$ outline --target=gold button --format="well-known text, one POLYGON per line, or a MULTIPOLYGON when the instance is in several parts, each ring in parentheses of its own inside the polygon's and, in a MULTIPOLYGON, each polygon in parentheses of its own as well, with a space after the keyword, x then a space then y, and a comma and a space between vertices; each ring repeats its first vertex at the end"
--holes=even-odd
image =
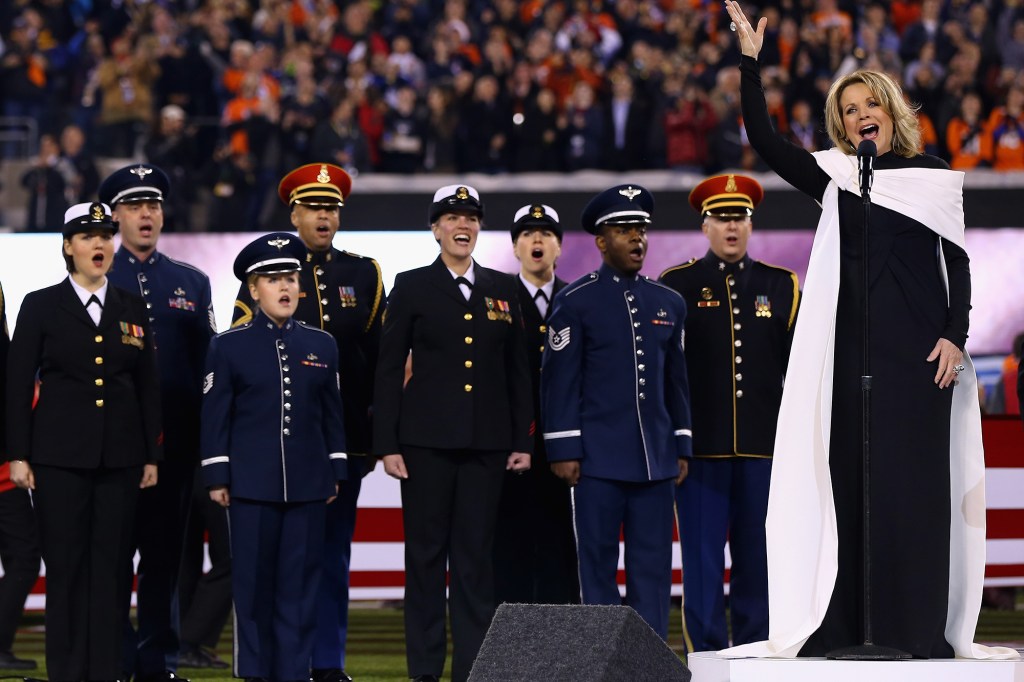
POLYGON ((540 346, 539 347, 539 351, 543 353, 545 349, 545 347, 546 346, 542 345, 540 346))
POLYGON ((471 392, 473 387, 469 384, 466 384, 464 387, 465 392, 471 392))
POLYGON ((473 362, 470 360, 466 360, 465 363, 464 362, 466 368, 472 368, 473 366, 473 362))
POLYGON ((103 341, 103 337, 101 335, 97 335, 93 338, 96 343, 100 343, 103 341))
POLYGON ((464 319, 468 321, 471 320, 472 320, 473 316, 472 313, 467 313, 464 315, 464 319))
POLYGON ((465 337, 465 343, 468 344, 472 344, 473 342, 473 338, 469 336, 465 337))
POLYGON ((98 355, 95 359, 95 364, 100 365, 104 364, 103 363, 103 357, 99 356, 98 355))
POLYGON ((97 378, 95 381, 95 385, 98 387, 102 387, 104 384, 104 380, 101 378, 97 378))
POLYGON ((541 333, 545 333, 547 330, 547 329, 546 325, 543 324, 539 326, 539 330, 541 333))
POLYGON ((99 407, 103 407, 104 405, 104 401, 103 399, 99 399, 95 401, 96 406, 99 407))

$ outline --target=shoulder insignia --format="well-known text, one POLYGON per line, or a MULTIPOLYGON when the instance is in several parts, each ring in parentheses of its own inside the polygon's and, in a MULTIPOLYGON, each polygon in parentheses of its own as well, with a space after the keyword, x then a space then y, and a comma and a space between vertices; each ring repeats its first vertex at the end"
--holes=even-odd
POLYGON ((571 339, 570 337, 571 329, 567 327, 559 331, 555 331, 552 327, 548 332, 548 339, 549 345, 553 351, 558 351, 562 350, 568 346, 571 339))
POLYGON ((202 391, 204 395, 208 393, 213 388, 214 382, 214 372, 209 372, 211 373, 206 374, 204 378, 202 391))

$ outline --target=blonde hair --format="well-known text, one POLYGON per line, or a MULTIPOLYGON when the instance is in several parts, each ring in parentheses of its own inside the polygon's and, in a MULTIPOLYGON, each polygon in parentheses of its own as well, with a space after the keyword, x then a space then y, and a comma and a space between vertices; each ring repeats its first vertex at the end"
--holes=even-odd
POLYGON ((891 119, 893 123, 892 151, 897 155, 908 158, 915 156, 919 153, 921 134, 917 114, 919 106, 910 104, 906 99, 898 83, 891 77, 883 72, 871 70, 858 70, 839 79, 832 84, 828 93, 825 109, 825 121, 827 133, 832 141, 839 149, 848 154, 854 154, 857 150, 846 137, 840 98, 843 91, 851 85, 859 83, 865 85, 891 119))

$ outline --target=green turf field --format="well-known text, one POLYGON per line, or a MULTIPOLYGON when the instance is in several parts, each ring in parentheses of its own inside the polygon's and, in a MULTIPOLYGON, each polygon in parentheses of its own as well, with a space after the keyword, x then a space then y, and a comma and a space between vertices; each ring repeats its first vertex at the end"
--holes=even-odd
MULTIPOLYGON (((398 682, 407 679, 404 656, 402 612, 399 608, 377 607, 354 607, 350 613, 350 622, 347 671, 359 682, 398 682)), ((982 610, 976 638, 979 642, 1005 644, 1024 649, 1024 610, 1004 611, 982 610)), ((43 628, 41 614, 27 614, 15 642, 14 650, 17 655, 37 660, 41 668, 36 671, 27 671, 32 677, 45 678, 43 628)), ((214 681, 226 681, 234 679, 222 670, 181 669, 178 674, 193 680, 214 681)), ((670 645, 677 653, 681 653, 681 621, 677 606, 671 614, 670 645)), ((216 652, 227 661, 231 659, 231 634, 229 629, 223 636, 216 652)))

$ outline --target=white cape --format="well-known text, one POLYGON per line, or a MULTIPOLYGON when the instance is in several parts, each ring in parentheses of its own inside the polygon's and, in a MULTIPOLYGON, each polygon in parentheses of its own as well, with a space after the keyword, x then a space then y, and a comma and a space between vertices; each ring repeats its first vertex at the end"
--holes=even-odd
MULTIPOLYGON (((838 194, 841 189, 860 195, 856 159, 834 149, 813 154, 819 166, 832 178, 822 198, 822 212, 810 256, 779 416, 766 524, 769 586, 769 640, 719 651, 725 657, 795 657, 808 637, 818 629, 828 608, 837 573, 838 540, 828 458, 830 433, 835 325, 839 285, 840 245, 838 194)), ((950 452, 951 484, 950 583, 945 635, 957 656, 971 658, 1018 658, 1014 649, 973 644, 983 587, 986 549, 984 463, 976 372, 966 352, 953 397, 950 452)), ((963 173, 946 170, 917 168, 875 171, 871 202, 908 216, 964 249, 963 173)))

